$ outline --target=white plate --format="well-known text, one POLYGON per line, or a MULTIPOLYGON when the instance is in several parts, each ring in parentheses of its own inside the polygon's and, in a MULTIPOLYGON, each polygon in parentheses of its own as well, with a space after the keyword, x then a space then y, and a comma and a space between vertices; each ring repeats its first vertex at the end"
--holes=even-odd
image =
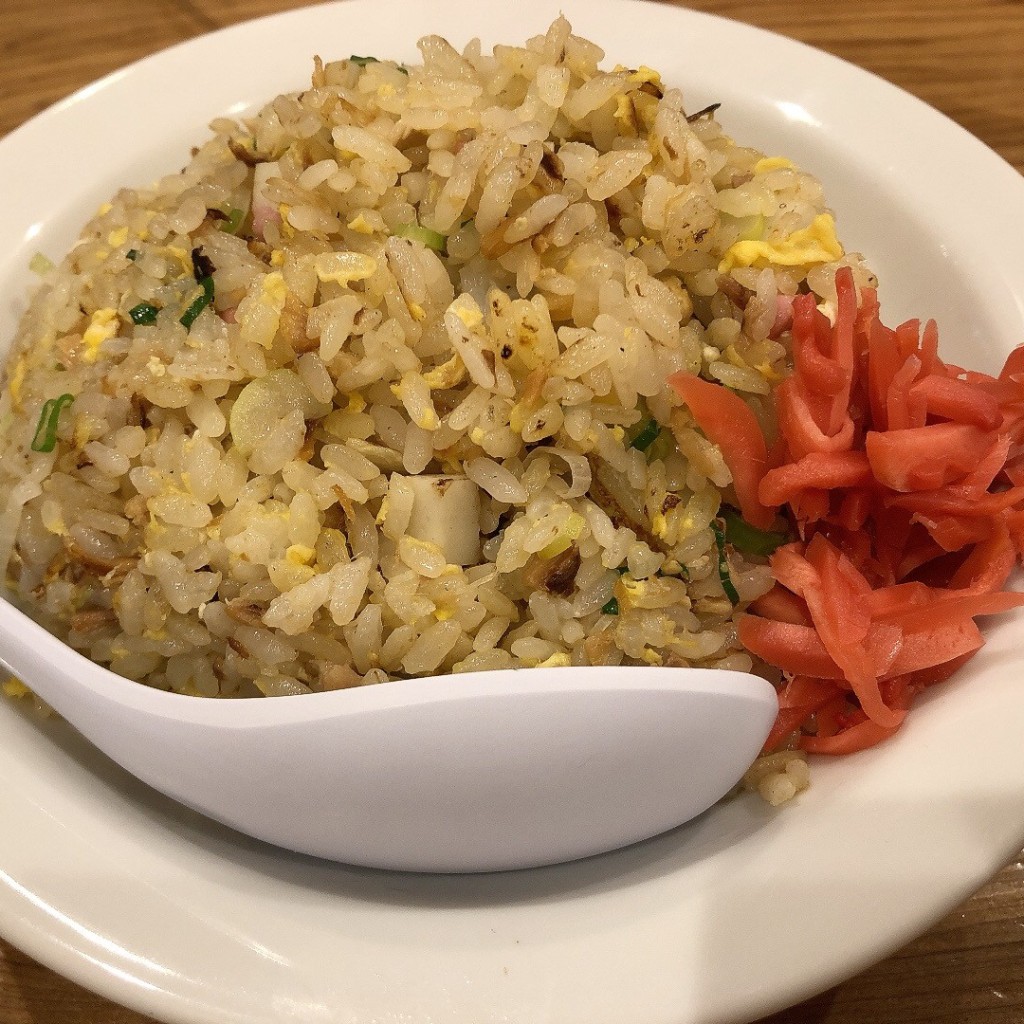
MULTIPOLYGON (((831 985, 910 939, 995 872, 1024 839, 1024 665, 1020 622, 1003 621, 989 631, 990 645, 955 682, 932 692, 893 743, 842 762, 815 765, 813 788, 793 806, 774 813, 750 798, 717 808, 688 827, 617 854, 557 868, 504 876, 429 878, 353 870, 275 852, 194 817, 133 782, 58 725, 42 725, 0 701, 0 932, 52 968, 116 1000, 170 1022, 273 1024, 285 1019, 352 1024, 668 1024, 747 1021, 831 985)), ((363 52, 412 59, 417 36, 438 31, 460 44, 476 33, 488 44, 540 33, 560 7, 617 62, 654 65, 685 88, 692 108, 722 100, 721 120, 739 139, 794 158, 823 178, 847 244, 869 253, 882 281, 883 310, 890 320, 913 314, 939 317, 945 352, 989 370, 1024 333, 1024 183, 1012 169, 947 119, 883 82, 824 54, 747 27, 677 9, 600 0, 525 0, 494 7, 471 0, 394 3, 354 0, 338 6, 300 10, 202 38, 146 60, 78 94, 0 142, 6 213, 0 224, 0 337, 11 335, 32 251, 61 252, 88 212, 117 186, 179 165, 211 116, 250 107, 280 91, 301 87, 314 51, 330 59, 363 52)))

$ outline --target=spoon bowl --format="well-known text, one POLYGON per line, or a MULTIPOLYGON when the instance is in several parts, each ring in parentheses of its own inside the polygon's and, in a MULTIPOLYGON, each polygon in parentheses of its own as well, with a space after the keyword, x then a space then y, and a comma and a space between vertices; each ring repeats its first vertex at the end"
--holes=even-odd
POLYGON ((475 872, 541 866, 605 852, 666 831, 706 810, 733 787, 759 752, 777 714, 777 697, 769 682, 746 673, 710 669, 603 667, 508 670, 447 675, 302 696, 217 700, 165 692, 119 677, 77 653, 14 607, 0 599, 0 659, 103 753, 153 788, 219 822, 280 847, 354 865, 430 872, 475 872))

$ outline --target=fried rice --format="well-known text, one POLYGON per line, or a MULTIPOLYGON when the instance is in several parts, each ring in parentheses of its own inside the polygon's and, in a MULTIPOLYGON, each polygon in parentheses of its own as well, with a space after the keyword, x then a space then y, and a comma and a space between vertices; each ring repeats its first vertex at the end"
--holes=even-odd
MULTIPOLYGON (((148 187, 123 189, 98 211, 62 263, 47 268, 12 345, 0 407, 0 551, 12 597, 76 650, 128 678, 198 697, 302 694, 436 673, 564 665, 756 667, 736 639, 735 614, 773 585, 766 559, 719 546, 714 520, 734 498, 729 470, 665 380, 678 369, 697 373, 742 395, 772 438, 772 387, 788 373, 787 298, 811 290, 828 310, 837 267, 852 266, 858 284, 874 284, 860 257, 843 253, 819 182, 787 160, 734 143, 711 108, 688 112, 683 95, 648 67, 599 69, 604 53, 561 19, 523 45, 457 49, 436 35, 420 40, 421 65, 358 57, 315 64, 309 88, 275 98, 251 119, 217 120, 184 169, 148 187)), ((806 785, 806 768, 778 755, 751 779, 773 803, 806 785)))

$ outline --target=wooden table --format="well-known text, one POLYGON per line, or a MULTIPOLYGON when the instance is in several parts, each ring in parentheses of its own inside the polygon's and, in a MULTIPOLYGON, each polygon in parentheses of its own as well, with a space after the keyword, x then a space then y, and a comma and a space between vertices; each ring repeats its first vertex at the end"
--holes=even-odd
MULTIPOLYGON (((840 55, 910 90, 952 117, 1024 171, 1024 3, 1019 0, 837 0, 817 4, 804 0, 690 0, 690 6, 769 28, 840 55)), ((1024 860, 1016 860, 981 891, 922 938, 880 964, 821 997, 772 1017, 769 1024, 1018 1024, 1024 1020, 1024 860)), ((0 136, 78 87, 137 58, 189 37, 251 17, 302 5, 300 0, 0 0, 0 136)), ((0 1024, 143 1024, 145 1019, 76 987, 0 941, 0 1024)))

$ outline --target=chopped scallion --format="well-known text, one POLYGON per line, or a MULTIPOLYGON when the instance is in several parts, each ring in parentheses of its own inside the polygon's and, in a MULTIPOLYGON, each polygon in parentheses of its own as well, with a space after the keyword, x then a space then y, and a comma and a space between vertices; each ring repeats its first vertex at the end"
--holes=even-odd
MULTIPOLYGON (((353 55, 349 57, 349 61, 361 67, 365 67, 368 64, 381 62, 378 58, 371 56, 361 56, 353 55)), ((409 72, 407 68, 400 64, 395 66, 398 71, 408 77, 409 72)))
POLYGON ((220 230, 224 232, 232 235, 236 234, 241 225, 245 215, 243 210, 238 208, 232 208, 227 216, 227 219, 221 222, 219 226, 220 230))
POLYGON ((677 450, 675 438, 671 431, 662 429, 646 453, 649 462, 658 461, 665 461, 677 450))
POLYGON ((636 449, 642 452, 646 452, 657 439, 661 430, 660 425, 655 419, 651 419, 629 443, 629 447, 636 449))
POLYGON ((738 512, 727 508, 722 515, 725 525, 726 540, 742 553, 768 557, 779 547, 787 542, 789 538, 785 533, 765 531, 755 527, 745 521, 738 512))
POLYGON ((30 446, 33 451, 43 453, 48 453, 53 451, 56 445, 60 414, 64 408, 74 401, 74 395, 67 393, 55 399, 49 399, 43 405, 33 439, 30 446))
POLYGON ((620 611, 618 599, 613 596, 602 608, 601 610, 603 614, 614 615, 618 615, 620 611))
POLYGON ((400 224, 395 229, 394 235, 417 241, 427 247, 439 252, 444 252, 447 240, 446 236, 431 229, 412 224, 400 224))
POLYGON ((214 283, 211 276, 206 276, 198 283, 203 292, 194 299, 180 318, 180 322, 188 331, 203 310, 214 302, 214 283))
POLYGON ((29 269, 34 273, 42 277, 54 268, 54 263, 41 252, 36 252, 29 262, 29 269))
POLYGON ((730 570, 726 550, 726 536, 718 521, 712 521, 711 525, 715 538, 718 551, 718 573, 724 592, 733 605, 740 603, 740 597, 731 579, 730 570))
POLYGON ((128 314, 132 321, 137 325, 149 325, 155 322, 160 308, 148 302, 141 302, 129 310, 128 314))
POLYGON ((126 254, 127 259, 132 262, 136 261, 141 254, 139 250, 133 248, 128 250, 126 254))

